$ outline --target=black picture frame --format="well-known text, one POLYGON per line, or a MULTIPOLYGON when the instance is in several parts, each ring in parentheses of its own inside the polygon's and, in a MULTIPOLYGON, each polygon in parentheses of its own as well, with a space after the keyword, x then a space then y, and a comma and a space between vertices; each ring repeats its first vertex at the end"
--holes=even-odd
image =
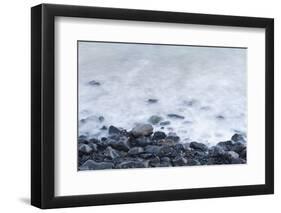
POLYGON ((75 6, 46 4, 42 4, 31 8, 31 204, 42 209, 52 208, 84 206, 114 204, 148 202, 176 200, 206 198, 268 194, 274 193, 274 20, 270 18, 264 18, 233 16, 201 14, 172 12, 140 10, 107 8, 97 7, 75 6), (55 184, 54 157, 55 107, 54 62, 55 58, 54 49, 54 21, 57 16, 70 17, 93 18, 138 21, 191 24, 229 26, 260 28, 264 28, 266 33, 265 64, 266 105, 265 152, 265 184, 259 185, 236 186, 207 188, 154 191, 121 193, 86 195, 61 196, 57 198, 54 194, 55 184))

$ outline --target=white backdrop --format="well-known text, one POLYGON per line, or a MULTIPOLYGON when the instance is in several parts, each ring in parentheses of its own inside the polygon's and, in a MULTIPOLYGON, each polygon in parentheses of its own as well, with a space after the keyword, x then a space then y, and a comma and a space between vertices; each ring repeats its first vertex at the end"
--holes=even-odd
MULTIPOLYGON (((2 98, 0 114, 1 122, 1 163, 0 188, 1 212, 40 212, 36 208, 29 206, 30 186, 30 7, 42 2, 36 0, 22 1, 18 0, 2 1, 1 8, 1 58, 0 90, 2 98)), ((275 103, 275 128, 276 132, 275 139, 276 183, 275 195, 230 198, 210 199, 187 201, 166 202, 142 204, 79 208, 51 210, 53 212, 90 212, 94 211, 105 212, 130 212, 135 211, 139 212, 148 211, 158 211, 169 212, 174 211, 207 212, 213 212, 262 211, 260 212, 269 211, 273 212, 281 207, 280 201, 281 185, 281 173, 280 166, 281 158, 278 150, 281 148, 278 142, 281 138, 281 134, 277 132, 281 124, 280 116, 281 100, 279 92, 281 88, 277 83, 281 81, 281 76, 277 71, 275 77, 276 86, 275 103)), ((117 1, 111 0, 104 1, 84 0, 77 1, 73 0, 56 0, 51 1, 45 0, 44 3, 78 4, 86 5, 116 7, 121 7, 143 9, 166 10, 218 14, 275 17, 275 49, 276 59, 280 56, 281 47, 279 43, 279 39, 281 32, 281 27, 280 20, 281 18, 279 1, 270 0, 257 2, 238 0, 225 1, 221 0, 206 1, 198 0, 193 2, 176 0, 171 1, 157 0, 151 1, 137 0, 133 1, 127 0, 121 0, 117 1)), ((276 60, 275 71, 281 69, 280 62, 276 60)))

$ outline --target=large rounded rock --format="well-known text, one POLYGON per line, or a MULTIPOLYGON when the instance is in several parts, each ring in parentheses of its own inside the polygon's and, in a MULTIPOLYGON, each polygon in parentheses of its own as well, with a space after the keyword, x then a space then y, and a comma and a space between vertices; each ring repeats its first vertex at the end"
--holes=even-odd
POLYGON ((153 129, 152 125, 148 124, 141 124, 137 125, 137 126, 133 128, 131 132, 134 137, 149 136, 153 133, 153 129))
POLYGON ((208 150, 208 147, 204 144, 196 142, 191 142, 190 144, 190 148, 197 150, 199 150, 205 152, 208 150))

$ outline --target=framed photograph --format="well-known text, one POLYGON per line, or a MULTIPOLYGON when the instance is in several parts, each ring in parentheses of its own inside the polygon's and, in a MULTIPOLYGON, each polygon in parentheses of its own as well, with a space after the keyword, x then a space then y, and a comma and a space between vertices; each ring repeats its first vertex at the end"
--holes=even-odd
POLYGON ((42 4, 31 8, 31 42, 32 109, 31 204, 40 208, 51 208, 98 205, 145 202, 267 194, 272 194, 274 189, 274 21, 270 18, 245 17, 186 13, 78 6, 42 4))

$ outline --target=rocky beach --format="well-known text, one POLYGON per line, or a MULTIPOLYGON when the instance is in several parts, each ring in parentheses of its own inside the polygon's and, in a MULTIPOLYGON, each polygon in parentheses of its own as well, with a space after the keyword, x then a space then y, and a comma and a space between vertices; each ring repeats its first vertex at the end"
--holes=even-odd
POLYGON ((81 134, 78 140, 78 167, 79 171, 88 170, 117 169, 136 168, 168 167, 183 166, 215 165, 230 164, 245 164, 247 149, 244 135, 234 134, 228 141, 218 142, 216 145, 209 147, 202 143, 194 141, 187 143, 181 143, 181 139, 175 133, 166 135, 163 131, 153 131, 153 126, 150 124, 138 124, 130 131, 112 126, 108 127, 108 137, 96 138, 88 138, 81 134))

